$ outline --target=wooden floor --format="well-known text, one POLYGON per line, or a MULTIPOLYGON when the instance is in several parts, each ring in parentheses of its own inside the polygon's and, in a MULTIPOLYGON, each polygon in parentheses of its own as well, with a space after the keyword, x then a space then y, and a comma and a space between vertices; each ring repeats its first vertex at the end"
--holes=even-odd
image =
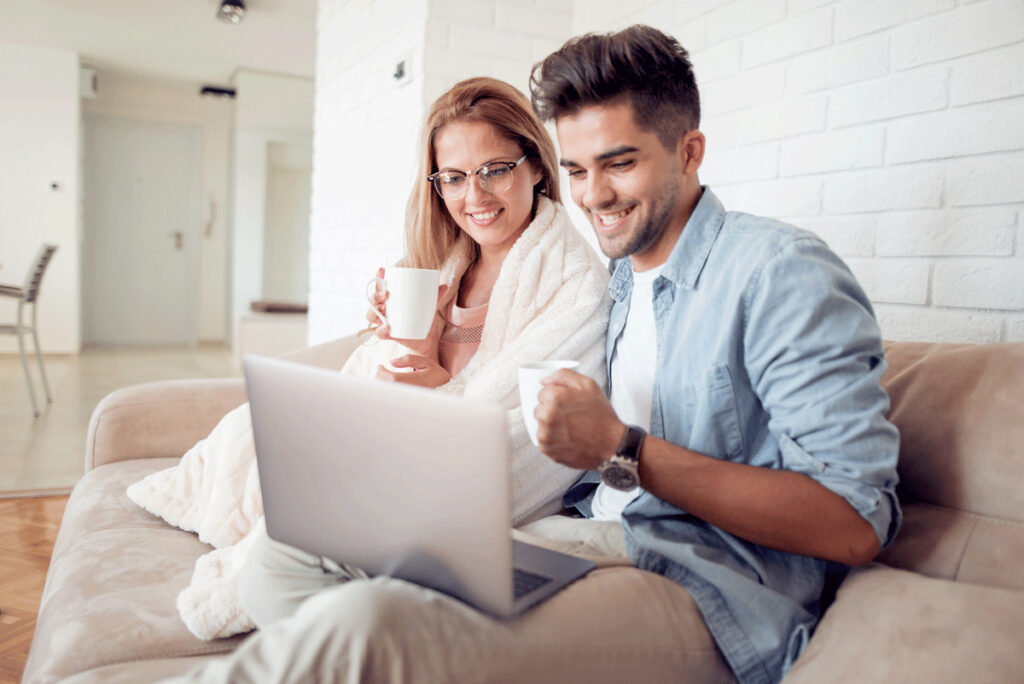
POLYGON ((68 496, 46 497, 0 500, 0 682, 19 682, 26 662, 51 553, 68 496))

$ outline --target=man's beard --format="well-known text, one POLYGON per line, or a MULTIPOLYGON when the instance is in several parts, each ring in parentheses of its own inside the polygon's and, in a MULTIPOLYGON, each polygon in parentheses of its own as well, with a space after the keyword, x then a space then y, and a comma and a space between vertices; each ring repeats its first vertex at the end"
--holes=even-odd
POLYGON ((651 215, 637 229, 625 245, 618 249, 613 249, 612 245, 607 244, 599 239, 599 243, 603 252, 611 259, 617 259, 646 251, 656 243, 667 227, 679 196, 680 182, 676 164, 674 163, 669 179, 657 194, 658 202, 653 205, 651 215))

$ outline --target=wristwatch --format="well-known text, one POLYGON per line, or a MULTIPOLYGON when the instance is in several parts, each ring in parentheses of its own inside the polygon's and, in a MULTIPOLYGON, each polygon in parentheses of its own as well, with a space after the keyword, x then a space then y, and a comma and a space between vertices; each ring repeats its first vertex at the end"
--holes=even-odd
POLYGON ((640 451, 646 434, 645 430, 635 425, 629 425, 613 456, 601 466, 600 471, 603 482, 612 488, 624 491, 632 490, 639 485, 639 475, 638 471, 640 451))

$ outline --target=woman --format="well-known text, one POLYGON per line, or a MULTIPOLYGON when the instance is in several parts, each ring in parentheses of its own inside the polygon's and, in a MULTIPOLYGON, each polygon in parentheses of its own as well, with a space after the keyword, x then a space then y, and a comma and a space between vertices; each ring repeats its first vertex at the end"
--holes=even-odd
MULTIPOLYGON (((583 372, 604 382, 604 339, 607 317, 607 269, 571 223, 559 200, 557 156, 552 142, 522 94, 508 84, 489 78, 476 78, 459 83, 433 103, 425 123, 419 178, 408 203, 406 232, 407 254, 399 265, 442 270, 436 321, 426 341, 391 340, 386 324, 375 329, 382 343, 368 343, 356 351, 343 369, 499 403, 507 407, 512 453, 513 525, 559 509, 561 493, 580 475, 544 457, 528 440, 519 405, 516 368, 522 364, 554 357, 580 359, 583 372)), ((293 549, 263 536, 246 565, 240 590, 241 601, 260 626, 291 615, 305 598, 340 581, 365 576, 362 571, 293 549)), ((386 293, 379 293, 374 304, 381 313, 386 313, 386 293)), ((378 317, 372 309, 367 315, 372 324, 378 317)))
MULTIPOLYGON (((548 358, 579 359, 580 371, 604 383, 604 341, 608 315, 607 269, 569 220, 559 198, 557 159, 552 141, 521 93, 508 84, 487 77, 462 81, 438 99, 429 111, 423 135, 419 175, 407 205, 406 254, 400 265, 442 271, 435 325, 425 341, 393 340, 386 325, 351 355, 342 372, 415 384, 470 398, 499 404, 507 410, 512 482, 513 524, 519 525, 559 509, 561 494, 580 474, 548 459, 529 441, 519 405, 517 367, 548 358)), ((183 457, 181 466, 156 473, 129 488, 129 496, 143 507, 219 547, 197 560, 191 584, 178 597, 177 606, 188 629, 202 639, 222 638, 290 615, 308 595, 363 573, 270 540, 262 530, 262 512, 247 406, 226 415, 211 435, 183 457), (246 444, 247 452, 225 455, 210 448, 214 445, 246 444), (204 490, 199 506, 179 493, 204 490), (233 478, 226 487, 216 486, 221 472, 233 478), (195 463, 197 475, 186 472, 195 463)), ((373 303, 382 313, 387 311, 384 292, 373 303)))
MULTIPOLYGON (((529 443, 519 408, 517 366, 550 358, 580 359, 583 373, 604 382, 604 340, 607 316, 607 269, 570 221, 559 200, 557 156, 551 138, 535 116, 525 96, 509 84, 490 78, 474 78, 459 83, 433 103, 425 123, 418 177, 407 206, 406 255, 398 265, 442 270, 438 310, 430 336, 422 341, 392 340, 386 325, 376 328, 378 338, 356 350, 342 371, 425 386, 472 398, 500 403, 509 410, 515 525, 557 507, 560 495, 579 475, 554 464, 529 443)), ((386 313, 386 294, 376 298, 377 310, 386 313)), ((372 324, 379 320, 372 310, 366 314, 372 324)))

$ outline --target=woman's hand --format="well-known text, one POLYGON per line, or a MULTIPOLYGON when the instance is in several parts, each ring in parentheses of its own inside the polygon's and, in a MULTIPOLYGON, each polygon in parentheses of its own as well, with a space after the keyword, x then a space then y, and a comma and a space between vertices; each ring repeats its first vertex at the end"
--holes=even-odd
POLYGON ((378 366, 376 378, 434 389, 446 383, 451 379, 451 375, 437 361, 414 354, 408 354, 390 361, 393 367, 399 369, 411 369, 407 370, 392 371, 382 365, 378 366))
MULTIPOLYGON (((377 332, 383 324, 378 314, 386 317, 386 301, 388 293, 386 290, 379 289, 380 285, 377 283, 374 289, 374 293, 371 299, 371 308, 367 310, 366 317, 369 323, 369 327, 377 332)), ((384 279, 385 269, 381 266, 374 277, 384 279)))
MULTIPOLYGON (((437 361, 439 340, 445 324, 444 320, 440 314, 440 306, 448 291, 448 284, 439 285, 437 299, 437 308, 431 328, 426 338, 419 340, 398 339, 390 337, 390 326, 381 322, 377 312, 386 317, 386 304, 389 294, 386 290, 376 290, 372 299, 372 308, 367 311, 366 317, 378 338, 395 341, 406 347, 416 355, 437 361)), ((378 271, 376 277, 384 279, 385 270, 382 266, 378 271)))

